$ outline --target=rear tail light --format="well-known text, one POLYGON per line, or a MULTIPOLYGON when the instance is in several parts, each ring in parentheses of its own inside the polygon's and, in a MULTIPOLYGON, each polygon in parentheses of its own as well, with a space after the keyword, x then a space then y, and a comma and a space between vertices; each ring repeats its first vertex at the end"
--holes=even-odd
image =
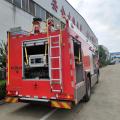
POLYGON ((15 94, 16 94, 16 96, 19 94, 17 90, 15 94))
POLYGON ((9 96, 17 96, 18 95, 18 91, 8 91, 7 94, 9 96))

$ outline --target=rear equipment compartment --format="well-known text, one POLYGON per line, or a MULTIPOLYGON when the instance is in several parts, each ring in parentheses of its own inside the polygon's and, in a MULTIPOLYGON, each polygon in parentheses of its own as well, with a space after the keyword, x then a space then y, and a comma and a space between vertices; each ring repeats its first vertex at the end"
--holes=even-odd
POLYGON ((22 68, 23 74, 23 79, 38 79, 36 80, 40 79, 38 80, 43 79, 49 79, 49 67, 48 52, 48 45, 47 40, 45 40, 41 39, 43 40, 39 40, 29 41, 23 42, 23 48, 22 46, 23 56, 23 68, 22 66, 23 70, 22 68))

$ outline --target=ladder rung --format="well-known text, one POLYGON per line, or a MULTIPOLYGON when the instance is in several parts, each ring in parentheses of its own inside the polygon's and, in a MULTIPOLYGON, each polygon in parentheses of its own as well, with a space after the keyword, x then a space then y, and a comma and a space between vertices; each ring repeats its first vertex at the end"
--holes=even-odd
POLYGON ((55 59, 60 58, 60 56, 56 56, 58 57, 51 57, 49 58, 55 59))
POLYGON ((52 44, 59 44, 59 42, 52 42, 52 44))
POLYGON ((55 81, 53 82, 52 80, 51 84, 57 84, 61 85, 61 82, 59 81, 55 81))
POLYGON ((58 78, 59 79, 50 79, 54 81, 62 80, 58 78))
POLYGON ((51 90, 54 92, 61 92, 63 90, 51 90))
POLYGON ((53 48, 60 48, 60 46, 53 46, 55 47, 50 47, 53 48))
POLYGON ((51 70, 61 70, 61 68, 51 68, 51 70))

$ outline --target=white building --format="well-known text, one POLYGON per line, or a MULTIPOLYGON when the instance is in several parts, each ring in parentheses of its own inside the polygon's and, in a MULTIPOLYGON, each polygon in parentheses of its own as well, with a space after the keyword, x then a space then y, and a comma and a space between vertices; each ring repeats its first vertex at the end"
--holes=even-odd
POLYGON ((39 17, 45 20, 50 16, 51 16, 56 20, 58 21, 59 20, 63 22, 60 23, 64 24, 64 20, 63 20, 62 15, 66 15, 78 28, 82 34, 86 37, 86 41, 88 41, 92 42, 95 46, 98 41, 96 37, 84 19, 66 0, 28 0, 0 0, 0 36, 0 40, 6 40, 7 38, 6 30, 7 32, 10 28, 17 27, 21 26, 23 30, 31 31, 32 27, 32 21, 33 17, 39 17))
POLYGON ((120 63, 120 52, 113 52, 115 53, 110 53, 111 63, 115 63, 116 64, 120 63))

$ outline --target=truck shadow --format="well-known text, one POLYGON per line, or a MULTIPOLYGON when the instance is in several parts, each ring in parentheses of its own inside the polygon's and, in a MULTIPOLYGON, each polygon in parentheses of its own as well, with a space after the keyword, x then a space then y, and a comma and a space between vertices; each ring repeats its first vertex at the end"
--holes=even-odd
MULTIPOLYGON (((34 104, 26 104, 23 106, 10 113, 13 116, 23 117, 30 118, 39 119, 46 115, 48 113, 55 109, 56 108, 52 108, 51 109, 50 104, 46 103, 48 104, 44 103, 39 103, 34 104)), ((86 104, 90 104, 90 102, 85 103, 84 101, 79 101, 81 102, 77 104, 79 105, 73 106, 74 107, 70 110, 62 109, 57 109, 57 111, 51 116, 49 116, 51 117, 47 119, 50 120, 66 120, 70 119, 68 120, 73 120, 76 115, 79 114, 80 116, 80 112, 83 111, 83 110, 86 105, 86 104)), ((98 86, 99 88, 99 84, 95 85, 92 89, 92 93, 91 98, 95 93, 95 88, 96 90, 98 86)), ((22 104, 22 103, 18 103, 20 107, 20 104, 22 104)))
MULTIPOLYGON (((12 116, 19 116, 31 118, 31 117, 34 118, 40 118, 46 114, 47 113, 48 113, 54 109, 55 108, 51 108, 48 104, 42 103, 38 104, 26 104, 25 106, 21 107, 10 113, 12 116)), ((22 103, 17 103, 20 104, 22 103)))
POLYGON ((91 90, 91 95, 95 94, 97 92, 96 89, 100 87, 102 83, 102 80, 100 79, 98 84, 97 82, 91 90))
MULTIPOLYGON (((43 104, 27 104, 24 106, 19 108, 19 109, 12 111, 14 112, 8 113, 11 114, 9 115, 14 117, 18 116, 19 119, 19 117, 21 118, 25 118, 23 117, 28 118, 39 119, 43 117, 45 115, 50 112, 54 109, 56 108, 51 108, 49 104, 41 103, 43 104)), ((57 120, 61 120, 61 119, 65 120, 69 118, 69 120, 73 120, 74 113, 75 114, 76 114, 80 112, 84 106, 84 103, 82 102, 81 101, 78 105, 73 107, 74 108, 70 110, 62 109, 57 109, 57 110, 50 118, 52 117, 52 119, 51 120, 53 119, 57 120)), ((20 104, 19 102, 18 104, 20 104)), ((49 120, 49 117, 48 119, 49 120)))

